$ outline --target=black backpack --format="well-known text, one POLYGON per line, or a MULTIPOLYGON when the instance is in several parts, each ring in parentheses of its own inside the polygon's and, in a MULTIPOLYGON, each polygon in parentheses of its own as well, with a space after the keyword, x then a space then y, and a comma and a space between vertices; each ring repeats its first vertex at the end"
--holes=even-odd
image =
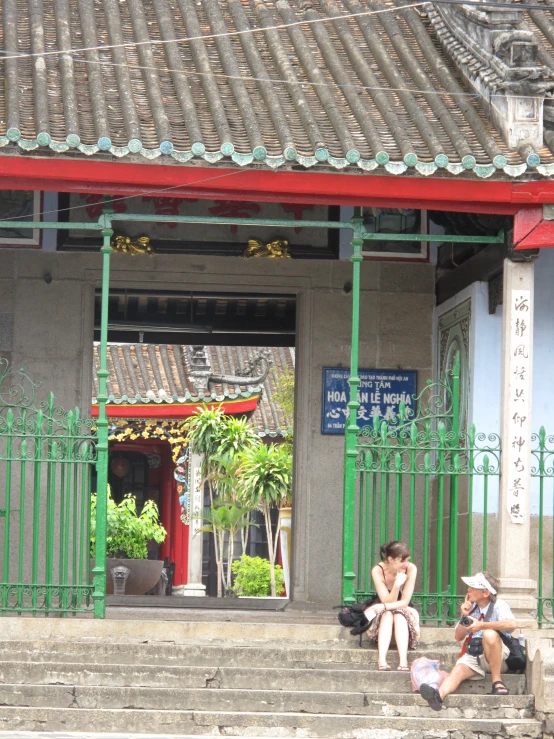
POLYGON ((377 596, 375 595, 364 601, 357 603, 339 606, 340 610, 337 616, 341 625, 350 629, 350 634, 356 636, 360 636, 360 645, 361 647, 362 635, 370 628, 370 623, 365 615, 364 611, 378 600, 377 596))

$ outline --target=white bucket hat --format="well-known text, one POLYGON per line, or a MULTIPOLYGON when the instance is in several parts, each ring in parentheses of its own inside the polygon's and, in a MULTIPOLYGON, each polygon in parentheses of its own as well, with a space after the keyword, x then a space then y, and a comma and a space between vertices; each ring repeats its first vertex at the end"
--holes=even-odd
POLYGON ((475 575, 461 578, 463 582, 467 585, 472 588, 483 590, 488 590, 491 594, 496 595, 497 593, 496 589, 491 585, 482 572, 480 572, 475 575))

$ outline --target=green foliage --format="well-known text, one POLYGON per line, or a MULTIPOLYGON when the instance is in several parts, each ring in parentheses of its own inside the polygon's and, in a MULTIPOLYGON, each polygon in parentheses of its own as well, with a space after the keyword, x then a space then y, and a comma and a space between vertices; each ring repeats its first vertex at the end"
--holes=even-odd
MULTIPOLYGON (((269 561, 260 557, 251 557, 244 555, 240 559, 233 562, 232 571, 235 576, 234 590, 237 595, 255 597, 266 596, 270 595, 271 586, 270 563, 269 561)), ((284 577, 282 568, 278 565, 275 565, 275 570, 276 592, 280 593, 284 584, 284 577)))
POLYGON ((249 421, 243 418, 231 417, 224 417, 217 440, 216 455, 232 459, 245 450, 260 443, 260 439, 249 421))
POLYGON ((281 408, 288 425, 287 432, 283 435, 286 439, 292 441, 293 432, 294 410, 294 400, 295 374, 293 369, 288 369, 280 372, 275 366, 272 370, 275 379, 276 387, 273 393, 273 400, 276 405, 281 408))
POLYGON ((216 490, 219 497, 227 500, 236 501, 236 496, 235 488, 237 483, 236 468, 239 457, 243 451, 261 443, 254 429, 247 419, 225 416, 220 408, 214 409, 203 406, 200 412, 191 423, 189 434, 190 444, 192 451, 203 455, 203 475, 208 482, 213 496, 216 490))
POLYGON ((257 507, 263 512, 269 553, 271 595, 276 597, 277 589, 275 574, 275 563, 279 538, 279 526, 274 535, 271 519, 271 510, 273 506, 281 507, 290 503, 292 499, 292 454, 288 445, 268 445, 261 444, 244 452, 241 456, 241 463, 238 473, 240 480, 240 499, 246 507, 257 507))
MULTIPOLYGON (((119 505, 115 503, 108 487, 107 516, 107 557, 113 558, 146 559, 148 555, 147 544, 151 539, 161 544, 165 539, 168 533, 159 522, 159 512, 156 503, 150 499, 145 502, 140 515, 137 515, 135 496, 127 494, 119 505)), ((95 557, 96 505, 96 495, 93 494, 91 504, 91 556, 95 557)))
POLYGON ((240 499, 247 507, 281 506, 290 504, 292 499, 292 456, 289 449, 284 445, 266 444, 260 444, 257 446, 246 450, 241 456, 241 464, 238 472, 240 483, 240 499))
POLYGON ((216 453, 222 426, 225 420, 225 417, 221 407, 211 409, 207 406, 203 405, 201 410, 197 416, 195 416, 191 422, 189 432, 189 443, 191 451, 199 454, 203 456, 203 473, 206 478, 210 471, 209 459, 216 453))
POLYGON ((201 528, 198 532, 230 532, 232 535, 242 527, 249 525, 245 517, 247 510, 236 504, 226 505, 212 506, 208 508, 204 508, 197 516, 209 524, 201 528))

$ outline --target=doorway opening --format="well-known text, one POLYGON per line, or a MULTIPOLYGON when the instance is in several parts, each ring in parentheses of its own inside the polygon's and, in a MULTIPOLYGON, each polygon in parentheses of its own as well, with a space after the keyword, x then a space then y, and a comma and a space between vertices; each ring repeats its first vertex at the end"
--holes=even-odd
MULTIPOLYGON (((160 510, 160 520, 168 534, 163 544, 148 543, 148 557, 165 559, 174 564, 173 595, 187 595, 192 585, 203 585, 207 596, 216 596, 218 577, 213 534, 198 532, 206 522, 198 519, 198 508, 210 506, 209 488, 201 473, 202 460, 188 450, 186 428, 202 406, 221 408, 226 416, 245 419, 261 443, 268 445, 289 444, 293 452, 292 433, 294 394, 296 300, 290 295, 149 291, 145 290, 112 290, 109 303, 108 390, 108 417, 110 422, 109 481, 114 501, 119 503, 126 494, 135 495, 139 512, 146 499, 154 501, 160 510), (196 491, 196 512, 192 500, 196 491)), ((263 515, 253 510, 245 555, 267 559, 269 554, 263 515)), ((290 597, 290 513, 286 530, 279 538, 277 561, 286 571, 286 595, 290 597)), ((93 416, 98 389, 98 348, 100 307, 98 294, 96 299, 93 386, 93 416)), ((281 523, 278 508, 271 512, 273 535, 281 523)), ((238 540, 233 560, 243 553, 238 540)))

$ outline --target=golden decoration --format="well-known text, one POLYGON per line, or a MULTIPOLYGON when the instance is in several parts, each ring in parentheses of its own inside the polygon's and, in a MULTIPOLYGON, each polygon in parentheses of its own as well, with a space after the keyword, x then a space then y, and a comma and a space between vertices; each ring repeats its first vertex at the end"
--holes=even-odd
POLYGON ((153 255, 154 251, 150 243, 150 238, 146 236, 140 237, 133 239, 131 237, 120 235, 111 237, 111 246, 115 252, 126 253, 130 253, 133 257, 137 254, 146 254, 153 255))
POLYGON ((257 258, 283 258, 290 259, 291 257, 288 247, 288 241, 284 240, 277 240, 264 244, 260 239, 250 239, 248 242, 248 246, 243 254, 244 258, 248 258, 252 257, 257 258))
POLYGON ((188 432, 190 425, 190 420, 185 420, 165 421, 161 424, 166 427, 161 429, 159 422, 154 420, 151 421, 145 420, 118 419, 114 424, 109 436, 109 441, 121 441, 125 438, 130 438, 134 440, 140 438, 148 438, 157 440, 164 439, 170 442, 173 462, 176 462, 179 457, 183 455, 188 445, 188 432))

